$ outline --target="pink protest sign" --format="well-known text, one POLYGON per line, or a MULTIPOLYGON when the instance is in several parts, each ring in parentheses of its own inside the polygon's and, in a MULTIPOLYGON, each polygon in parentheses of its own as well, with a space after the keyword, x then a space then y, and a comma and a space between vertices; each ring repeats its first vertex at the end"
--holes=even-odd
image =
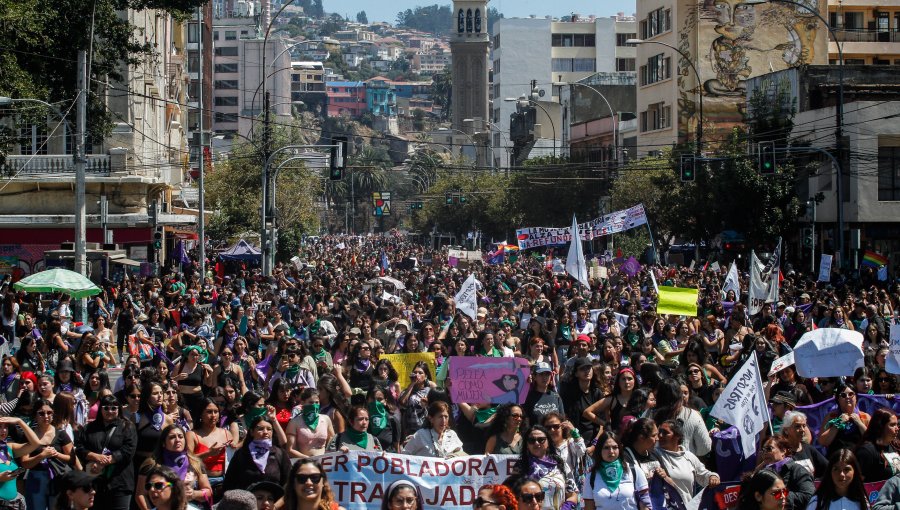
POLYGON ((454 356, 449 358, 448 378, 450 382, 450 395, 455 403, 486 404, 524 403, 529 390, 528 378, 530 373, 530 365, 525 358, 462 357, 454 356))

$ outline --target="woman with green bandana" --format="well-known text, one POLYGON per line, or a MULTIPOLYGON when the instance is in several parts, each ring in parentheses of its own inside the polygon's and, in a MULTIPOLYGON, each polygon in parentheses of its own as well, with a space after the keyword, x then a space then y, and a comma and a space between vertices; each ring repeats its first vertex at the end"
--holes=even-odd
POLYGON ((370 418, 368 432, 375 436, 384 447, 386 451, 395 453, 400 451, 399 447, 400 441, 400 424, 398 416, 396 402, 390 392, 383 387, 376 385, 367 394, 367 407, 370 418))
POLYGON ((174 372, 174 379, 178 384, 178 390, 184 398, 185 404, 193 416, 199 416, 202 412, 202 407, 204 398, 203 391, 203 381, 214 371, 205 361, 208 357, 207 351, 196 345, 188 345, 183 349, 181 361, 174 372))
POLYGON ((352 450, 361 451, 383 451, 380 443, 378 439, 368 432, 370 420, 369 412, 366 407, 358 406, 353 406, 350 410, 348 424, 347 428, 342 432, 337 434, 328 445, 327 451, 331 452, 338 451, 347 452, 352 450))
POLYGON ((585 478, 582 493, 585 510, 615 509, 632 510, 649 510, 651 506, 648 483, 646 477, 641 469, 637 469, 620 455, 621 445, 610 432, 605 432, 597 439, 597 447, 594 451, 593 458, 594 464, 592 469, 585 478))
POLYGON ((288 451, 292 458, 306 458, 324 454, 326 445, 331 441, 335 434, 332 422, 328 416, 320 413, 319 392, 314 388, 305 388, 300 394, 300 413, 289 421, 287 428, 288 451))

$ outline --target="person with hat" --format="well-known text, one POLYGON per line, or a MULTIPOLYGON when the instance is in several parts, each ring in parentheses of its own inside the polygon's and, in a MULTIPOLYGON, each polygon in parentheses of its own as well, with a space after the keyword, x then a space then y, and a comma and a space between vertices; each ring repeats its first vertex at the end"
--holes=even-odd
POLYGON ((553 370, 549 363, 541 362, 533 366, 532 373, 532 384, 523 407, 529 414, 530 423, 540 423, 544 416, 550 412, 565 413, 563 401, 557 392, 552 389, 550 385, 553 373, 553 370))
POLYGON ((255 497, 256 505, 256 510, 275 510, 276 503, 284 496, 284 488, 276 483, 267 480, 263 480, 252 484, 247 487, 247 491, 251 493, 255 497))
POLYGON ((571 378, 561 382, 560 395, 564 404, 567 416, 581 436, 588 438, 594 438, 599 430, 599 426, 585 415, 584 411, 604 397, 604 393, 593 374, 593 360, 589 357, 577 357, 573 364, 573 374, 571 378))
MULTIPOLYGON (((256 496, 248 490, 237 489, 233 489, 224 493, 222 499, 216 504, 212 506, 212 510, 257 510, 258 506, 258 500, 256 496)), ((265 482, 258 482, 252 485, 258 485, 262 483, 272 483, 264 481, 265 482)))
POLYGON ((94 506, 97 493, 96 480, 96 476, 91 475, 79 470, 71 470, 54 480, 57 496, 55 510, 88 510, 94 506))
POLYGON ((771 397, 769 401, 772 412, 772 427, 775 434, 780 434, 785 413, 795 409, 797 405, 797 401, 795 397, 791 392, 785 391, 778 391, 771 397))

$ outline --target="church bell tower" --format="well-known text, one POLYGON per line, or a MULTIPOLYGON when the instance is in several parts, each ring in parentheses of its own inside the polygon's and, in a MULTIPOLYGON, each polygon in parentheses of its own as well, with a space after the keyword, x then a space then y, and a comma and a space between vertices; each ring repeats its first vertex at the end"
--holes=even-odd
POLYGON ((482 130, 490 118, 488 87, 489 83, 489 52, 490 36, 487 29, 487 8, 488 0, 453 0, 453 9, 452 32, 450 36, 450 44, 452 59, 452 95, 451 120, 453 129, 471 133, 482 130), (476 122, 463 122, 463 119, 474 119, 476 122))

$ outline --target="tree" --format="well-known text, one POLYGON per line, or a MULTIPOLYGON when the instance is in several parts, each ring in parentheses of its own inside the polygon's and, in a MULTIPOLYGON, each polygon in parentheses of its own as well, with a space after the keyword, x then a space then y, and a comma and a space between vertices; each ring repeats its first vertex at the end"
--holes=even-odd
POLYGON ((365 10, 361 11, 356 14, 356 20, 358 23, 365 24, 369 24, 368 20, 367 15, 365 10))
POLYGON ((397 25, 403 27, 410 28, 434 34, 446 32, 448 28, 447 20, 452 19, 452 12, 450 6, 435 4, 427 6, 418 6, 414 9, 409 9, 399 12, 397 16, 397 25))
POLYGON ((672 209, 679 200, 679 184, 672 166, 671 156, 667 149, 662 156, 647 157, 629 164, 618 170, 618 176, 613 182, 610 194, 612 199, 611 206, 614 211, 624 209, 643 203, 651 227, 656 234, 655 240, 664 247, 672 244, 675 235, 679 233, 672 209))
POLYGON ((440 118, 443 120, 448 120, 450 112, 452 93, 452 76, 451 69, 446 68, 440 73, 433 75, 430 93, 430 98, 435 105, 441 107, 441 113, 440 118))

